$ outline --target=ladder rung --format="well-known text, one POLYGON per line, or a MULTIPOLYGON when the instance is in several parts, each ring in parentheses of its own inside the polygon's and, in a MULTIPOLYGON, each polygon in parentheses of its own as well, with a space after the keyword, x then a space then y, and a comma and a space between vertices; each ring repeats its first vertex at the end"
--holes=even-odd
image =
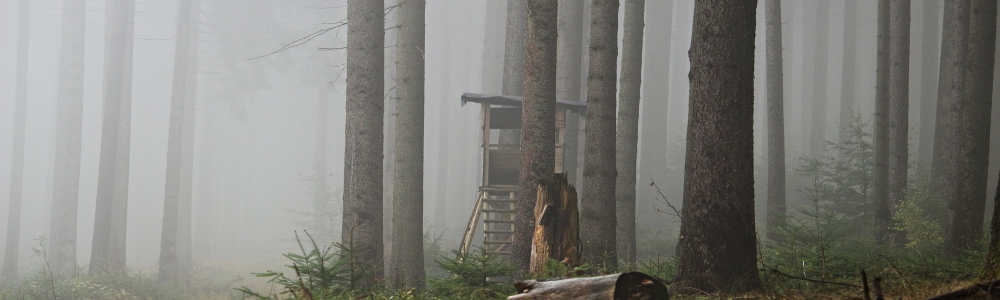
POLYGON ((482 209, 481 211, 485 213, 513 213, 516 211, 512 209, 482 209))
POLYGON ((484 230, 484 233, 489 234, 512 234, 515 232, 512 230, 484 230))
POLYGON ((497 202, 508 203, 512 203, 516 201, 516 199, 504 198, 502 199, 483 199, 484 202, 497 202))
POLYGON ((514 220, 500 220, 486 219, 482 221, 485 223, 514 223, 514 220))

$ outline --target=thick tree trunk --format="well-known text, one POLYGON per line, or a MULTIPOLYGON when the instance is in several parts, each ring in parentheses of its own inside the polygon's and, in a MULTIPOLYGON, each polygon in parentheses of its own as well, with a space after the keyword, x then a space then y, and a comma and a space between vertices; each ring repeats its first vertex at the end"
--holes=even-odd
POLYGON ((557 28, 558 2, 554 0, 528 0, 527 19, 526 59, 524 74, 524 95, 522 109, 521 144, 521 162, 519 175, 512 254, 514 262, 524 269, 530 266, 532 236, 535 231, 533 212, 538 191, 538 179, 550 177, 555 167, 555 127, 557 28))
POLYGON ((827 72, 829 59, 828 50, 830 23, 830 5, 829 1, 817 1, 817 9, 816 22, 814 25, 815 34, 814 57, 814 75, 811 103, 812 101, 811 112, 810 157, 818 158, 823 156, 826 139, 825 135, 827 123, 827 98, 828 76, 827 72))
POLYGON ((91 274, 124 274, 126 270, 125 261, 125 243, 126 235, 128 182, 130 126, 131 122, 131 98, 132 48, 134 0, 113 0, 106 3, 104 94, 102 132, 94 231, 89 272, 91 274))
POLYGON ((918 165, 930 168, 933 160, 933 150, 935 131, 935 115, 937 103, 940 55, 941 25, 941 11, 940 0, 924 0, 923 26, 921 30, 923 41, 922 45, 920 101, 920 119, 918 143, 918 165))
POLYGON ((954 167, 955 177, 955 194, 949 194, 949 202, 954 206, 949 234, 946 240, 946 247, 952 255, 966 249, 974 247, 982 237, 983 221, 987 186, 991 113, 997 17, 997 0, 972 0, 970 7, 969 40, 967 62, 966 79, 962 98, 955 102, 960 117, 955 120, 956 138, 958 142, 954 167))
POLYGON ((857 12, 858 0, 845 0, 844 23, 844 35, 843 50, 841 92, 839 120, 839 140, 841 144, 849 140, 849 126, 858 109, 855 83, 858 66, 857 61, 857 12))
POLYGON ((547 178, 539 178, 537 200, 534 206, 533 217, 535 228, 533 233, 529 272, 533 274, 541 274, 546 272, 545 268, 547 259, 553 259, 560 262, 570 268, 578 266, 580 262, 579 235, 579 216, 576 189, 568 184, 566 173, 559 173, 547 178))
POLYGON ((159 282, 175 283, 180 279, 179 252, 178 248, 181 187, 182 144, 184 139, 184 124, 189 66, 191 26, 191 11, 192 0, 180 0, 178 10, 177 31, 171 104, 167 151, 167 160, 164 205, 164 210, 159 265, 159 282))
POLYGON ((678 246, 680 260, 673 285, 708 292, 722 291, 737 292, 759 289, 761 285, 756 266, 757 250, 754 220, 753 179, 753 103, 754 32, 756 27, 756 1, 704 0, 695 3, 693 37, 689 56, 691 61, 690 112, 687 139, 684 188, 683 219, 678 246))
POLYGON ((423 242, 423 225, 424 113, 424 59, 420 49, 425 49, 425 1, 401 0, 396 14, 399 21, 399 30, 397 40, 397 81, 396 85, 397 109, 395 136, 395 165, 393 202, 392 241, 391 246, 394 287, 413 287, 422 289, 425 285, 423 242))
POLYGON ((637 272, 624 273, 594 277, 576 278, 548 281, 540 280, 529 280, 516 283, 515 287, 519 294, 508 297, 507 300, 552 299, 589 299, 593 300, 656 299, 669 300, 668 290, 661 281, 648 275, 637 272))
POLYGON ((964 212, 954 198, 959 195, 956 165, 958 146, 958 128, 966 83, 968 48, 970 40, 970 1, 948 0, 944 8, 944 20, 942 36, 941 68, 935 137, 933 172, 935 183, 940 186, 948 207, 948 223, 946 227, 945 244, 946 253, 953 255, 965 250, 963 247, 965 234, 957 231, 965 229, 968 216, 961 214, 964 212))
POLYGON ((382 1, 349 0, 348 5, 346 136, 342 234, 342 242, 353 248, 352 265, 366 269, 362 284, 373 288, 377 279, 383 276, 383 226, 382 222, 383 204, 382 192, 383 182, 384 64, 384 21, 382 1))
POLYGON ((779 229, 786 225, 786 196, 784 125, 784 106, 783 102, 784 88, 782 44, 782 33, 781 0, 767 0, 765 4, 766 31, 767 89, 768 176, 767 221, 766 237, 773 241, 781 241, 779 229))
MULTIPOLYGON (((893 0, 890 6, 890 36, 889 98, 889 152, 888 199, 890 207, 889 223, 892 228, 896 228, 894 217, 896 210, 903 201, 906 193, 908 168, 909 86, 910 17, 911 9, 910 0, 893 0)), ((891 229, 890 243, 901 248, 906 242, 905 232, 899 230, 891 229)))
POLYGON ((639 115, 642 69, 644 13, 645 0, 625 0, 624 7, 624 14, 621 71, 619 97, 616 151, 617 176, 616 181, 616 194, 617 228, 616 232, 617 244, 617 252, 621 260, 630 265, 634 265, 636 261, 636 172, 638 145, 639 115))
MULTIPOLYGON (((506 36, 505 41, 504 64, 502 94, 510 96, 523 96, 524 90, 525 48, 527 8, 528 0, 507 0, 506 36)), ((521 135, 520 131, 515 129, 500 130, 500 144, 515 145, 520 143, 521 135)))
POLYGON ((890 8, 889 0, 878 0, 877 30, 878 34, 877 47, 875 114, 875 130, 874 134, 875 164, 873 183, 874 221, 874 233, 877 244, 882 244, 889 241, 891 218, 891 202, 889 202, 889 156, 890 152, 889 123, 890 103, 889 82, 889 59, 890 29, 889 22, 890 8))
POLYGON ((616 213, 615 194, 616 166, 615 129, 617 52, 617 32, 619 0, 594 0, 592 6, 588 78, 586 131, 583 187, 581 206, 581 234, 583 262, 588 263, 598 268, 613 268, 617 265, 616 244, 616 213))
MULTIPOLYGON (((584 1, 576 0, 560 0, 558 10, 557 64, 556 99, 570 101, 584 101, 581 97, 582 73, 583 60, 582 54, 583 46, 582 42, 583 36, 584 1)), ((574 114, 567 114, 565 120, 565 126, 563 142, 563 169, 567 176, 570 183, 576 183, 579 162, 576 158, 580 152, 578 148, 579 138, 580 118, 574 114)))
POLYGON ((63 5, 62 31, 61 35, 59 84, 57 106, 55 163, 53 175, 53 200, 48 255, 53 270, 57 275, 65 277, 74 275, 77 270, 76 254, 78 205, 81 152, 84 51, 85 2, 76 0, 64 0, 63 5))
MULTIPOLYGON (((12 282, 17 279, 18 273, 20 238, 21 212, 24 162, 24 149, 27 95, 27 75, 28 39, 30 20, 30 0, 21 0, 19 6, 18 29, 17 70, 15 82, 16 95, 15 99, 13 143, 8 218, 4 256, 2 270, 0 270, 0 282, 12 282)), ((73 13, 65 13, 64 19, 73 13)))

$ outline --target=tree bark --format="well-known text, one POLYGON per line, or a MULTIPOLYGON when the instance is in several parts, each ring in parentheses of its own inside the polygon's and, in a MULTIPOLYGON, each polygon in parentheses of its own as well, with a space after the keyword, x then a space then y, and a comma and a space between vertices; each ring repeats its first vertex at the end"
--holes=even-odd
POLYGON ((874 232, 876 243, 881 244, 888 242, 890 237, 891 211, 891 202, 889 202, 889 165, 890 143, 889 116, 890 112, 889 73, 890 27, 889 23, 890 7, 889 0, 879 0, 878 4, 877 33, 878 31, 876 66, 875 125, 874 139, 875 143, 875 166, 873 178, 873 200, 875 209, 874 218, 874 232))
POLYGON ((954 206, 949 234, 946 240, 946 247, 951 255, 955 255, 966 249, 975 247, 982 236, 988 173, 989 148, 993 81, 994 72, 997 11, 997 1, 981 0, 972 0, 970 7, 969 40, 965 86, 962 91, 963 97, 955 102, 960 116, 955 123, 957 145, 954 170, 955 174, 955 194, 949 194, 949 202, 954 206))
POLYGON ((535 231, 533 212, 538 191, 538 179, 551 177, 555 167, 555 127, 557 26, 558 4, 557 0, 527 0, 527 23, 526 58, 524 74, 524 95, 522 109, 521 144, 521 162, 519 175, 512 254, 514 262, 524 269, 530 266, 532 236, 535 231))
POLYGON ((158 278, 160 282, 173 283, 178 282, 180 278, 179 253, 178 248, 181 187, 182 144, 184 139, 184 124, 190 48, 192 0, 180 0, 178 8, 177 33, 176 42, 172 93, 167 152, 167 161, 164 206, 163 224, 162 228, 158 278))
POLYGON ((754 32, 756 25, 756 1, 703 0, 695 3, 693 38, 689 54, 691 62, 690 109, 687 137, 684 189, 683 217, 678 244, 679 264, 673 286, 709 292, 739 292, 759 289, 761 285, 756 266, 757 250, 754 220, 753 179, 753 103, 754 32))
POLYGON ((132 47, 134 7, 134 0, 113 0, 106 3, 104 96, 101 145, 94 232, 89 271, 91 275, 104 274, 124 274, 126 270, 125 261, 125 249, 127 214, 128 177, 130 150, 132 47))
POLYGON ((560 173, 547 178, 539 178, 537 200, 534 206, 533 217, 535 221, 535 228, 533 233, 529 272, 533 274, 541 274, 546 272, 546 259, 553 259, 560 262, 569 268, 578 266, 580 262, 579 235, 579 216, 576 190, 568 183, 566 174, 560 173))
POLYGON ((817 1, 817 8, 816 22, 813 26, 815 31, 815 44, 814 48, 815 54, 813 85, 812 93, 810 147, 810 157, 819 158, 824 155, 826 126, 828 76, 827 72, 829 59, 828 50, 830 23, 830 6, 829 1, 817 1))
MULTIPOLYGON (((525 48, 527 8, 528 0, 508 0, 507 5, 506 34, 505 43, 504 64, 502 94, 510 96, 523 96, 524 90, 525 48)), ((520 130, 514 129, 500 130, 500 144, 515 145, 520 143, 521 135, 520 130)))
POLYGON ((613 268, 617 265, 616 246, 616 224, 615 183, 617 170, 615 164, 616 151, 615 144, 616 77, 617 65, 617 32, 619 0, 594 0, 591 9, 589 60, 586 126, 584 172, 581 207, 581 227, 582 261, 598 268, 613 268))
POLYGON ((397 42, 397 81, 396 85, 397 109, 395 136, 395 165, 393 203, 392 242, 393 278, 395 287, 412 287, 422 289, 425 285, 423 242, 423 226, 424 114, 424 73, 425 69, 422 51, 425 47, 425 1, 400 0, 397 12, 399 27, 397 42))
MULTIPOLYGON (((767 0, 765 4, 766 31, 767 89, 767 117, 768 125, 767 129, 768 141, 768 179, 767 222, 766 237, 772 241, 781 241, 779 229, 786 225, 786 196, 784 125, 784 110, 783 97, 784 93, 783 76, 782 33, 781 0, 767 0)), ((850 3, 854 0, 846 0, 850 3)))
MULTIPOLYGON (((27 95, 27 80, 28 40, 30 20, 30 0, 21 0, 19 6, 18 30, 17 69, 15 84, 16 93, 15 98, 14 123, 10 191, 8 219, 3 265, 0 271, 0 282, 14 282, 18 276, 22 195, 24 160, 24 149, 27 95)), ((63 19, 71 14, 66 12, 63 19)))
POLYGON ((911 10, 910 0, 893 0, 890 5, 890 29, 889 38, 890 42, 889 95, 890 99, 889 116, 889 150, 888 199, 890 207, 889 221, 890 227, 890 244, 901 248, 906 242, 905 231, 896 230, 894 216, 897 209, 905 199, 908 169, 909 85, 910 18, 911 10))
POLYGON ((930 169, 933 159, 933 154, 935 130, 934 122, 937 102, 939 73, 941 29, 941 14, 940 0, 924 0, 923 26, 921 30, 923 37, 922 50, 922 57, 920 97, 920 119, 918 143, 918 164, 930 169))
POLYGON ((642 71, 644 12, 645 0, 625 0, 624 11, 622 58, 619 98, 616 151, 617 176, 616 180, 617 242, 617 252, 621 260, 627 264, 634 265, 636 261, 636 175, 638 144, 639 109, 640 105, 642 71))
POLYGON ((850 124, 858 108, 856 97, 856 90, 855 83, 858 66, 857 65, 857 12, 858 0, 845 0, 844 23, 844 35, 842 69, 841 94, 838 137, 841 144, 849 140, 849 129, 848 124, 850 124))
POLYGON ((349 0, 348 7, 346 135, 342 235, 342 243, 351 247, 354 252, 350 264, 367 270, 361 284, 367 287, 374 287, 377 278, 383 277, 383 230, 382 217, 384 97, 384 21, 382 1, 349 0))
MULTIPOLYGON (((557 66, 556 99, 570 101, 582 101, 581 94, 583 57, 582 50, 584 7, 584 1, 576 0, 559 0, 557 55, 557 66)), ((580 118, 574 114, 567 114, 565 120, 565 126, 563 142, 563 169, 567 176, 570 183, 576 183, 579 160, 576 159, 580 151, 577 146, 579 141, 580 118)))
POLYGON ((955 165, 957 146, 957 122, 961 116, 960 112, 968 67, 967 62, 970 33, 970 1, 950 0, 945 2, 942 37, 941 65, 935 137, 933 170, 934 182, 940 186, 948 207, 948 223, 946 227, 945 242, 946 253, 951 255, 961 253, 964 249, 955 247, 964 243, 958 238, 964 235, 954 231, 962 229, 967 216, 959 214, 963 211, 953 199, 958 193, 955 165))

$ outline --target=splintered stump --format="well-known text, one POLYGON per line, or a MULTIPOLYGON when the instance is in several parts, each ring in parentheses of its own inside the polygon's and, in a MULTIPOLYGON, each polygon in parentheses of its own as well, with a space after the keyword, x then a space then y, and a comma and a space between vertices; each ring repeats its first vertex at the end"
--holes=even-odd
POLYGON ((595 277, 577 278, 549 281, 530 280, 519 282, 515 284, 519 294, 508 297, 507 300, 548 299, 566 299, 615 300, 629 299, 633 300, 656 299, 668 299, 668 290, 662 282, 651 276, 638 272, 625 273, 595 277))
POLYGON ((538 191, 536 203, 534 210, 534 219, 537 221, 533 236, 529 271, 534 274, 541 274, 545 273, 546 260, 550 258, 561 262, 570 270, 579 264, 579 220, 576 190, 568 184, 566 174, 558 173, 549 178, 540 178, 538 184, 538 191))

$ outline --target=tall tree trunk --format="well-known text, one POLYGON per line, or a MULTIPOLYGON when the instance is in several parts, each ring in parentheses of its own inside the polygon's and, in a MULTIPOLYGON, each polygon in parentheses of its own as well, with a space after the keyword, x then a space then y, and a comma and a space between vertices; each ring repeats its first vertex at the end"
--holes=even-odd
POLYGON ((178 237, 177 244, 179 273, 184 276, 190 275, 194 262, 194 254, 192 234, 193 208, 193 184, 195 124, 197 108, 198 66, 199 57, 200 5, 200 0, 192 0, 190 16, 191 20, 189 39, 189 50, 184 110, 182 148, 180 172, 180 187, 178 227, 178 237))
POLYGON ((857 63, 857 12, 858 0, 845 0, 844 23, 844 33, 842 70, 841 93, 839 120, 839 136, 840 145, 849 140, 849 125, 858 109, 856 93, 855 80, 858 68, 857 63))
POLYGON ((84 53, 85 1, 65 0, 63 4, 62 30, 61 35, 59 84, 57 106, 55 162, 53 176, 53 198, 48 255, 54 273, 65 278, 76 274, 77 268, 76 254, 78 205, 81 150, 84 53))
MULTIPOLYGON (((510 96, 523 96, 524 89, 525 49, 527 6, 527 0, 508 0, 507 5, 506 34, 505 42, 504 63, 502 94, 510 96)), ((516 129, 500 130, 500 144, 516 145, 520 143, 521 135, 520 131, 516 129)))
POLYGON ((526 53, 524 75, 524 96, 522 108, 521 145, 521 163, 519 175, 512 254, 514 262, 523 270, 529 269, 535 221, 534 214, 539 178, 551 178, 555 168, 555 125, 557 32, 558 0, 527 0, 526 53))
MULTIPOLYGON (((558 11, 557 63, 558 67, 556 87, 556 99, 570 101, 582 101, 581 96, 583 55, 582 51, 584 7, 585 1, 575 0, 560 0, 558 11)), ((576 183, 579 160, 576 159, 580 151, 577 146, 579 141, 580 118, 574 114, 567 114, 565 118, 565 126, 563 142, 563 171, 567 174, 568 182, 576 183)))
POLYGON ((737 292, 759 289, 761 285, 756 266, 757 251, 754 220, 753 179, 753 87, 754 48, 756 23, 756 1, 701 0, 695 3, 692 43, 689 53, 691 62, 690 85, 690 110, 687 137, 684 189, 683 218, 678 246, 680 260, 674 282, 681 290, 694 289, 712 293, 716 291, 737 292))
POLYGON ((921 30, 923 37, 922 50, 922 57, 920 97, 920 119, 918 143, 918 165, 930 168, 933 160, 933 154, 935 131, 935 115, 937 103, 940 55, 941 25, 941 9, 939 0, 924 0, 923 26, 921 30))
POLYGON ((969 40, 964 86, 962 90, 963 96, 955 103, 959 115, 955 123, 957 145, 954 169, 955 181, 949 183, 955 185, 955 194, 949 194, 949 202, 954 206, 949 234, 946 239, 946 248, 950 254, 957 254, 966 249, 974 247, 982 237, 982 230, 987 186, 991 113, 997 17, 997 0, 972 0, 970 7, 969 40))
POLYGON ((873 192, 875 212, 874 217, 874 233, 877 244, 882 244, 888 241, 891 221, 891 202, 889 202, 889 164, 890 144, 889 115, 890 111, 889 72, 890 28, 889 24, 890 6, 889 0, 878 0, 877 33, 878 31, 876 66, 875 125, 874 139, 875 143, 875 165, 873 183, 873 192))
POLYGON ((826 121, 828 76, 827 72, 829 59, 828 50, 830 23, 830 6, 829 1, 818 1, 815 29, 815 60, 813 73, 814 79, 811 101, 812 102, 811 111, 810 155, 811 157, 818 158, 824 156, 824 148, 826 140, 825 136, 827 123, 826 121))
MULTIPOLYGON (((892 228, 896 228, 894 218, 896 210, 903 201, 906 193, 908 168, 909 86, 910 17, 911 9, 910 0, 893 0, 890 5, 890 36, 889 98, 889 150, 888 199, 890 207, 889 223, 892 228)), ((891 242, 894 246, 902 247, 906 242, 905 232, 899 230, 891 229, 891 242)))
POLYGON ((162 228, 159 267, 159 282, 176 283, 182 275, 180 271, 178 246, 180 209, 182 151, 183 147, 186 94, 188 80, 190 48, 192 0, 180 0, 178 8, 177 33, 175 52, 173 82, 167 151, 167 159, 163 224, 162 228))
POLYGON ((965 243, 960 239, 965 235, 955 231, 964 229, 967 216, 962 214, 963 210, 958 205, 953 198, 959 195, 955 166, 958 148, 957 123, 960 119, 963 94, 966 84, 968 48, 970 40, 970 1, 949 0, 945 3, 943 21, 940 80, 936 122, 933 169, 934 182, 940 186, 948 207, 948 220, 945 237, 945 251, 951 255, 961 253, 964 249, 955 247, 965 243))
POLYGON ((637 207, 637 219, 651 214, 650 205, 659 202, 655 200, 661 198, 654 188, 650 186, 652 182, 666 183, 669 171, 667 167, 667 145, 671 134, 668 128, 668 119, 678 116, 670 116, 668 108, 670 89, 671 30, 674 0, 658 0, 647 2, 645 10, 653 17, 643 21, 649 26, 644 26, 644 51, 642 95, 640 113, 639 139, 638 178, 636 195, 637 207))
POLYGON ((593 0, 590 28, 589 66, 587 86, 587 115, 586 119, 584 172, 580 220, 581 227, 582 261, 597 267, 614 269, 617 263, 616 246, 616 217, 615 184, 617 170, 615 164, 616 151, 615 140, 616 99, 617 43, 617 32, 619 0, 593 0))
POLYGON ((383 274, 383 226, 382 222, 383 204, 382 192, 383 182, 384 65, 384 23, 382 1, 349 0, 348 7, 347 70, 346 137, 342 233, 342 242, 351 247, 354 253, 349 263, 356 267, 368 268, 361 283, 371 288, 383 274))
POLYGON ((392 240, 391 246, 394 287, 413 287, 422 289, 425 285, 423 242, 423 202, 424 138, 424 73, 425 69, 422 49, 425 49, 425 1, 401 0, 397 16, 399 23, 399 30, 397 38, 397 101, 396 106, 397 110, 395 134, 395 163, 393 203, 392 240))
POLYGON ((328 244, 333 241, 334 233, 329 225, 331 208, 330 193, 327 177, 329 173, 328 166, 328 151, 329 103, 331 91, 325 83, 318 91, 317 97, 316 126, 313 189, 314 197, 312 221, 312 230, 311 235, 321 243, 328 244))
POLYGON ((617 240, 617 252, 621 260, 630 265, 634 265, 636 261, 636 169, 638 146, 638 134, 642 68, 644 13, 645 0, 625 0, 624 11, 621 76, 620 81, 616 150, 617 176, 616 180, 617 240))
POLYGON ((17 64, 15 108, 10 192, 8 218, 3 265, 0 271, 0 282, 12 282, 17 279, 19 258, 21 214, 24 160, 24 147, 27 97, 27 75, 28 39, 30 20, 30 0, 21 0, 19 6, 17 64))
POLYGON ((134 0, 113 0, 106 3, 104 99, 101 145, 94 232, 89 270, 90 274, 124 274, 126 270, 125 261, 125 248, 127 213, 129 150, 131 111, 132 38, 133 34, 134 0))
POLYGON ((197 187, 197 209, 195 213, 192 247, 196 250, 194 260, 201 260, 212 257, 216 246, 215 240, 219 231, 217 220, 217 210, 219 206, 217 181, 216 177, 219 161, 216 157, 218 151, 217 144, 222 138, 218 131, 218 102, 203 103, 197 126, 199 148, 196 153, 198 174, 197 187))
MULTIPOLYGON (((779 229, 786 224, 786 194, 784 130, 784 109, 783 98, 784 94, 783 75, 782 35, 781 0, 766 0, 765 5, 766 31, 767 89, 767 103, 768 167, 768 179, 767 222, 766 237, 773 241, 780 241, 779 229)), ((850 3, 854 0, 846 0, 850 3)))

